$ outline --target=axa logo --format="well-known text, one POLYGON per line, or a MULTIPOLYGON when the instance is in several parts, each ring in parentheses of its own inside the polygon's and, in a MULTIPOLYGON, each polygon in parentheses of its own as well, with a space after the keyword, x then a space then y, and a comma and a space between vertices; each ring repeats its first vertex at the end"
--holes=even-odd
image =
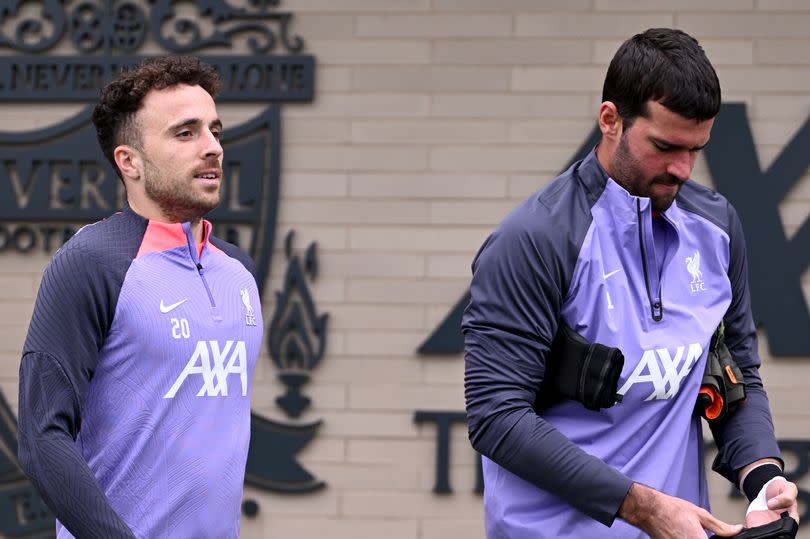
POLYGON ((685 259, 687 269, 691 275, 690 289, 693 293, 707 290, 706 289, 705 283, 702 278, 702 273, 700 269, 700 265, 701 259, 699 251, 696 250, 692 256, 685 259))
POLYGON ((627 380, 617 392, 624 395, 634 386, 638 384, 652 384, 652 392, 644 399, 645 401, 670 399, 678 393, 681 383, 692 370, 694 366, 703 353, 701 345, 697 343, 682 345, 676 348, 673 355, 668 348, 658 348, 644 351, 641 358, 627 380))
POLYGON ((174 398, 178 391, 189 378, 202 384, 196 396, 215 397, 219 396, 228 397, 228 376, 232 374, 239 376, 241 382, 242 396, 247 396, 247 384, 248 380, 246 347, 244 341, 226 341, 222 347, 217 340, 198 341, 193 354, 182 371, 164 397, 168 399, 174 398))

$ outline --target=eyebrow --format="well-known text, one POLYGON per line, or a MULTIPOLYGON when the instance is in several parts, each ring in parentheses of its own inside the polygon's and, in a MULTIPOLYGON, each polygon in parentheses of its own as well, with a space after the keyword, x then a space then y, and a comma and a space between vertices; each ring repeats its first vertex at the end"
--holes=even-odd
MULTIPOLYGON (((168 129, 168 131, 174 131, 181 128, 185 127, 196 126, 202 124, 201 120, 197 118, 189 118, 180 121, 172 125, 168 129)), ((217 118, 210 123, 210 127, 222 129, 223 125, 220 119, 217 118)))
POLYGON ((667 150, 680 150, 699 151, 705 148, 708 145, 709 141, 708 139, 703 145, 690 148, 686 146, 673 143, 657 137, 649 136, 650 140, 659 145, 667 147, 667 150))

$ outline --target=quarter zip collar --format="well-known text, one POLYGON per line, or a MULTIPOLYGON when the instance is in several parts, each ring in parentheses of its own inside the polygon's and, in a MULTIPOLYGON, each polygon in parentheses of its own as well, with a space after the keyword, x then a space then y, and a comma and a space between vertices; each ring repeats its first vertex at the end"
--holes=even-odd
POLYGON ((160 252, 184 246, 188 246, 190 256, 196 266, 199 262, 208 249, 212 225, 208 220, 202 220, 203 234, 203 240, 199 249, 196 244, 190 222, 182 223, 166 223, 147 219, 126 206, 122 212, 144 223, 146 230, 138 254, 140 256, 153 252, 160 252))
POLYGON ((218 323, 222 321, 213 293, 205 274, 205 267, 202 262, 207 251, 209 238, 211 229, 211 223, 207 221, 203 220, 201 225, 203 228, 203 240, 201 248, 198 250, 195 240, 193 231, 189 222, 182 223, 180 226, 185 238, 189 253, 208 297, 214 321, 218 323))
POLYGON ((599 162, 596 153, 595 148, 582 161, 575 165, 575 178, 585 186, 590 204, 594 204, 602 194, 609 180, 608 175, 599 162))
MULTIPOLYGON (((583 160, 576 165, 576 175, 579 180, 586 188, 592 203, 606 191, 611 192, 609 201, 612 209, 626 213, 629 219, 636 220, 637 201, 640 201, 642 212, 647 213, 652 201, 647 197, 634 196, 607 174, 599 162, 595 147, 583 160)), ((681 211, 678 207, 677 196, 671 207, 660 214, 678 231, 682 220, 681 211)))
MULTIPOLYGON (((604 179, 605 183, 602 194, 612 216, 614 229, 621 237, 622 244, 631 252, 635 250, 638 264, 642 271, 644 294, 648 303, 647 307, 652 321, 659 322, 663 319, 665 308, 663 293, 663 272, 659 271, 659 267, 656 258, 656 243, 654 239, 652 225, 652 208, 650 198, 632 195, 627 190, 605 174, 604 179)), ((674 228, 675 238, 673 245, 664 254, 663 267, 666 267, 668 260, 677 249, 678 233, 681 223, 681 213, 675 201, 672 206, 659 216, 674 228)), ((602 181, 598 178, 592 181, 595 185, 602 181)), ((599 166, 599 171, 604 174, 597 162, 589 166, 599 166)))
POLYGON ((212 226, 210 222, 203 219, 201 223, 202 229, 202 243, 198 245, 195 240, 193 230, 190 222, 187 222, 180 224, 184 238, 189 249, 190 254, 195 265, 199 265, 203 255, 207 250, 209 242, 209 238, 212 226))
POLYGON ((652 212, 650 206, 650 200, 642 197, 634 197, 636 200, 638 233, 640 253, 646 291, 653 320, 659 323, 663 318, 662 280, 658 270, 655 251, 655 245, 652 228, 652 212), (642 211, 642 200, 647 201, 642 211))

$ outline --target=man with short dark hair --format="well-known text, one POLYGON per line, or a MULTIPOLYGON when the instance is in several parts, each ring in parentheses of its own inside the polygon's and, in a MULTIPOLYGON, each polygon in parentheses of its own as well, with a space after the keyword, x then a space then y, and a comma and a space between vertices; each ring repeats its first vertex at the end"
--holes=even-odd
POLYGON ((262 340, 261 307, 251 259, 236 247, 211 236, 212 224, 202 218, 220 202, 223 152, 220 141, 222 124, 213 101, 221 83, 215 69, 190 56, 151 59, 117 77, 104 88, 93 115, 100 146, 126 187, 127 208, 100 222, 84 227, 54 255, 43 275, 20 366, 19 461, 57 518, 58 538, 188 537, 237 538, 244 476, 250 433, 250 382, 262 340))
POLYGON ((747 400, 711 428, 720 452, 712 468, 742 488, 752 502, 745 523, 751 527, 777 519, 783 510, 798 520, 795 485, 785 480, 766 395, 758 371, 757 340, 750 307, 744 237, 736 212, 724 197, 688 180, 699 151, 709 142, 711 128, 721 103, 719 81, 698 42, 680 30, 651 29, 628 40, 619 49, 608 68, 598 118, 602 140, 592 152, 510 213, 485 242, 474 260, 470 302, 463 319, 466 351, 465 391, 471 442, 484 456, 486 530, 488 538, 706 538, 705 529, 725 537, 741 530, 711 516, 703 464, 701 422, 694 409, 713 333, 723 322, 726 344, 744 376, 747 400), (618 384, 621 403, 596 411, 568 398, 535 411, 556 334, 565 325, 591 342, 621 349, 625 361, 618 384))

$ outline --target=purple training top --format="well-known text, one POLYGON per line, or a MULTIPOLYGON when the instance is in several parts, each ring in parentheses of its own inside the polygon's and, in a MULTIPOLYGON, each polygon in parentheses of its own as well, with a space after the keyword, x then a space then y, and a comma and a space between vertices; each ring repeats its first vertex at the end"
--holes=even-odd
POLYGON ((740 467, 765 456, 779 457, 766 397, 758 373, 759 359, 748 290, 744 240, 737 214, 723 197, 690 181, 684 185, 675 203, 658 218, 655 242, 650 199, 633 196, 604 174, 593 152, 508 215, 481 248, 474 262, 471 300, 463 320, 466 349, 466 397, 471 441, 484 456, 486 537, 501 539, 581 537, 632 538, 646 535, 615 517, 632 482, 640 482, 708 509, 700 422, 693 412, 712 334, 723 319, 728 347, 744 373, 748 399, 733 417, 713 428, 720 452, 713 468, 733 482, 740 467), (626 359, 618 386, 623 402, 596 413, 573 401, 561 402, 537 414, 532 407, 545 370, 545 360, 560 319, 589 340, 621 349, 626 359))
POLYGON ((250 261, 233 246, 210 237, 211 225, 204 221, 205 242, 195 246, 189 224, 165 224, 146 220, 129 209, 82 230, 55 255, 43 279, 22 360, 20 412, 20 459, 58 519, 58 537, 195 537, 238 538, 243 481, 250 435, 250 383, 261 344, 263 327, 260 300, 250 261))

